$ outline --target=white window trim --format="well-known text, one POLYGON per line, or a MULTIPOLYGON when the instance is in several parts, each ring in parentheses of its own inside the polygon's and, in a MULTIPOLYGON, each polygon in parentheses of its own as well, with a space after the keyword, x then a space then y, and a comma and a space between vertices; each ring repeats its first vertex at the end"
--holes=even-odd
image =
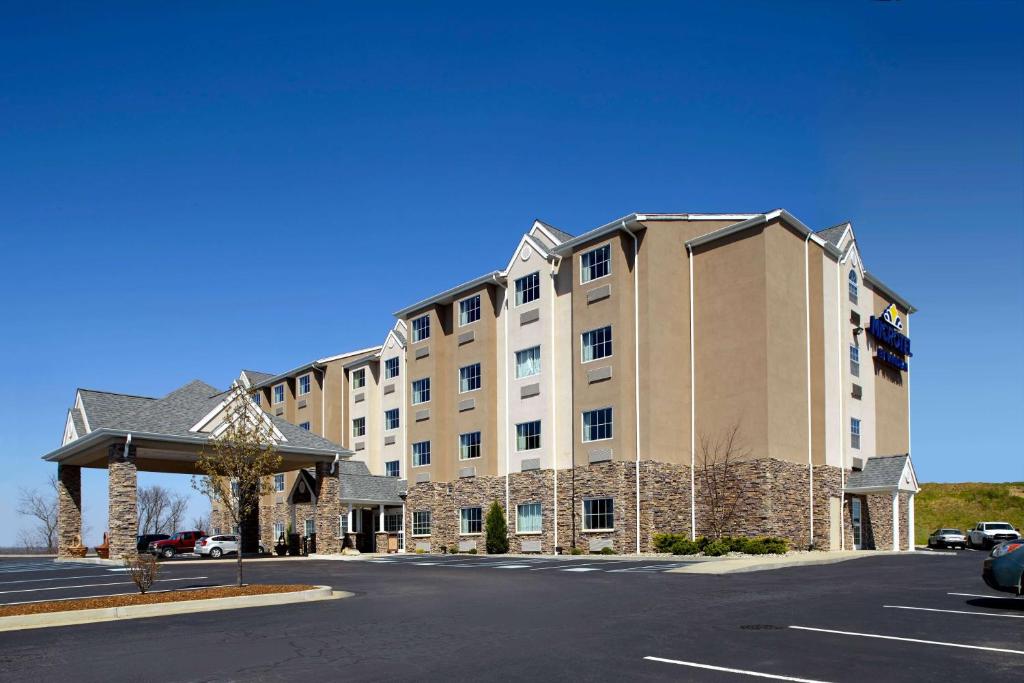
POLYGON ((517 503, 516 508, 516 529, 515 534, 521 536, 537 536, 543 534, 543 522, 544 518, 543 509, 543 505, 541 501, 529 501, 522 503, 517 503), (519 517, 518 508, 523 505, 541 505, 541 513, 540 517, 541 521, 541 529, 537 531, 519 531, 519 517))
POLYGON ((392 408, 384 411, 384 423, 383 425, 384 431, 394 431, 401 428, 401 417, 400 408, 392 408), (395 427, 389 427, 388 422, 387 413, 392 410, 398 411, 398 418, 399 426, 395 427))
POLYGON ((287 397, 285 383, 283 382, 273 386, 271 390, 271 405, 277 405, 285 402, 287 397), (282 387, 282 400, 276 400, 276 393, 277 387, 282 387))
POLYGON ((274 475, 274 488, 276 493, 284 492, 286 485, 285 478, 282 472, 274 475), (280 488, 278 488, 278 482, 277 478, 279 476, 281 477, 280 482, 280 488))
POLYGON ((515 424, 515 443, 516 445, 515 450, 519 453, 526 453, 543 449, 543 419, 538 419, 534 420, 527 420, 515 424), (540 423, 540 433, 538 434, 540 445, 535 448, 520 449, 518 443, 519 438, 518 435, 518 430, 521 425, 531 424, 535 422, 540 423))
POLYGON ((394 356, 394 357, 385 359, 383 360, 384 370, 383 374, 385 380, 389 380, 394 379, 400 376, 401 372, 401 362, 399 356, 394 356), (397 362, 397 366, 398 372, 394 375, 388 376, 387 372, 387 366, 389 361, 393 360, 397 362))
MULTIPOLYGON (((414 459, 415 455, 412 450, 412 447, 417 443, 430 443, 430 441, 428 440, 424 442, 414 442, 410 444, 410 467, 413 468, 429 467, 432 463, 430 462, 423 464, 416 464, 414 459)), ((430 450, 431 462, 432 460, 432 447, 430 450)))
POLYGON ((580 415, 581 423, 581 435, 583 443, 595 443, 603 441, 609 441, 614 439, 614 413, 613 406, 605 406, 581 411, 580 415), (608 409, 612 410, 612 419, 610 423, 613 428, 613 436, 598 439, 586 440, 586 428, 584 420, 584 413, 593 412, 608 409))
POLYGON ((428 537, 432 536, 432 526, 433 528, 432 519, 432 511, 425 511, 421 510, 419 511, 413 511, 412 517, 410 519, 410 532, 415 526, 415 515, 417 512, 422 513, 428 513, 430 516, 430 525, 431 531, 426 533, 410 533, 411 537, 420 537, 418 538, 428 537))
MULTIPOLYGON (((428 399, 425 401, 415 402, 415 389, 413 385, 417 382, 425 380, 429 381, 430 377, 413 380, 410 384, 410 405, 424 405, 430 403, 432 399, 428 399)), ((431 395, 432 393, 433 387, 430 387, 431 395)))
POLYGON ((607 328, 611 331, 614 326, 609 324, 587 330, 585 330, 580 333, 580 360, 581 364, 587 364, 606 360, 614 357, 614 347, 615 349, 614 338, 612 342, 613 349, 612 353, 598 358, 594 358, 590 360, 584 360, 584 353, 585 345, 583 341, 583 336, 588 333, 607 328))
POLYGON ((485 527, 485 517, 482 506, 474 506, 469 506, 460 507, 458 513, 457 517, 459 525, 459 529, 458 536, 463 537, 475 537, 482 536, 484 532, 483 531, 485 527), (462 521, 461 510, 476 509, 480 510, 481 516, 480 515, 481 531, 479 532, 461 532, 462 527, 461 522, 462 521))
POLYGON ((540 300, 541 296, 540 281, 540 271, 535 271, 514 279, 511 289, 511 295, 513 308, 518 308, 518 307, 532 304, 540 300), (516 282, 521 279, 532 276, 537 274, 538 280, 538 294, 536 298, 531 300, 520 303, 517 302, 516 282))
POLYGON ((456 312, 459 320, 458 327, 466 327, 474 324, 480 321, 482 317, 482 305, 483 303, 481 295, 479 293, 464 298, 456 302, 456 312), (479 300, 477 309, 478 319, 465 323, 461 323, 461 306, 464 301, 468 301, 474 298, 478 298, 479 300))
POLYGON ((589 529, 583 528, 585 523, 586 516, 585 511, 585 502, 589 500, 603 500, 607 499, 612 501, 612 512, 613 524, 615 519, 614 508, 615 510, 614 496, 590 496, 582 498, 581 502, 581 515, 580 519, 581 533, 606 533, 615 531, 615 527, 607 528, 599 528, 589 529))
POLYGON ((481 390, 483 385, 482 378, 482 363, 476 362, 458 368, 457 373, 457 384, 459 388, 458 392, 460 395, 465 394, 469 394, 481 390), (461 380, 461 370, 476 365, 480 366, 480 370, 478 374, 478 378, 480 386, 475 389, 470 389, 463 391, 461 388, 462 381, 461 380))
POLYGON ((612 251, 611 242, 607 242, 607 243, 596 246, 586 250, 579 253, 580 285, 588 285, 591 283, 612 275, 612 251), (604 275, 588 280, 583 280, 584 268, 582 263, 583 259, 583 255, 605 247, 606 245, 609 249, 608 268, 608 272, 604 275))
POLYGON ((430 313, 418 316, 410 320, 409 328, 410 334, 410 339, 411 343, 420 343, 429 340, 432 332, 432 325, 430 319, 430 313), (424 318, 428 320, 427 326, 428 330, 426 336, 415 340, 416 333, 415 328, 415 322, 424 318))
POLYGON ((543 371, 543 358, 542 345, 538 344, 513 351, 512 359, 513 369, 513 381, 518 381, 540 376, 543 371), (515 376, 518 365, 517 355, 520 353, 534 349, 534 348, 538 349, 540 353, 540 369, 535 373, 529 375, 515 376))
POLYGON ((352 370, 352 380, 353 390, 362 389, 366 389, 366 368, 358 368, 352 370), (355 385, 355 374, 362 371, 363 383, 361 386, 357 387, 355 385))
POLYGON ((306 373, 299 376, 296 380, 297 395, 301 396, 305 396, 311 393, 312 387, 312 382, 311 373, 306 373), (304 392, 301 390, 303 378, 308 378, 308 389, 304 392))
POLYGON ((362 438, 366 436, 367 429, 366 418, 365 416, 358 417, 352 418, 352 428, 351 432, 352 434, 352 438, 362 438), (362 420, 362 434, 355 434, 355 424, 356 420, 362 420))
POLYGON ((480 459, 482 458, 482 448, 483 444, 482 435, 482 430, 476 430, 468 432, 460 433, 457 438, 458 442, 458 460, 461 462, 480 459), (479 437, 478 449, 479 455, 472 457, 463 457, 462 452, 461 437, 466 436, 472 434, 479 434, 480 438, 479 437))

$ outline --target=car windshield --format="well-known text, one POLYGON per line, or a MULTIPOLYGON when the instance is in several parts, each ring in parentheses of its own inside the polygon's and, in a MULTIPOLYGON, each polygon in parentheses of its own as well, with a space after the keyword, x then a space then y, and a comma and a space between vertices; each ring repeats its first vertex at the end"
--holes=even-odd
POLYGON ((986 525, 986 529, 997 530, 1012 530, 1013 528, 1010 524, 1006 523, 992 523, 986 525))
POLYGON ((959 534, 962 532, 958 529, 943 529, 942 528, 941 533, 946 534, 959 534))

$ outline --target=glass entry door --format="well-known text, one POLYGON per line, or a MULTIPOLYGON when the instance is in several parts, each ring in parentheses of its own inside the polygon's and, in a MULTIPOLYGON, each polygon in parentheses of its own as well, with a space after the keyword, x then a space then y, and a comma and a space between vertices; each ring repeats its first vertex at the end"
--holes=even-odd
POLYGON ((858 550, 862 549, 862 503, 861 499, 856 497, 851 499, 851 512, 854 548, 858 550))

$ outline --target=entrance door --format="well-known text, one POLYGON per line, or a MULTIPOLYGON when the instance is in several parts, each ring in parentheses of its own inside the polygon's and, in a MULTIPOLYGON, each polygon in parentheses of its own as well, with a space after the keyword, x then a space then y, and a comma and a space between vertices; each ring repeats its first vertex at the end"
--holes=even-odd
POLYGON ((854 548, 858 550, 863 549, 862 544, 862 502, 860 498, 853 498, 851 501, 851 513, 853 534, 854 548))

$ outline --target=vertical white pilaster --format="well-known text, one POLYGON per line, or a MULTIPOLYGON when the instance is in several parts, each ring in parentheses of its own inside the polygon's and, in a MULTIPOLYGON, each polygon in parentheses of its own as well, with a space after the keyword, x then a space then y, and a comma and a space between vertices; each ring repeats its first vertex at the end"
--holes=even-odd
POLYGON ((347 533, 354 533, 353 524, 353 506, 350 502, 347 509, 347 533))
POLYGON ((406 513, 407 515, 406 503, 403 502, 402 507, 401 524, 400 529, 401 527, 402 537, 401 552, 405 552, 407 549, 407 530, 405 525, 406 513))
POLYGON ((385 507, 382 503, 379 506, 379 532, 385 532, 385 507))
POLYGON ((911 552, 915 550, 915 495, 912 491, 909 495, 908 504, 908 529, 907 550, 911 552))
POLYGON ((900 536, 899 513, 899 490, 894 490, 892 496, 892 550, 896 551, 900 550, 900 536))

